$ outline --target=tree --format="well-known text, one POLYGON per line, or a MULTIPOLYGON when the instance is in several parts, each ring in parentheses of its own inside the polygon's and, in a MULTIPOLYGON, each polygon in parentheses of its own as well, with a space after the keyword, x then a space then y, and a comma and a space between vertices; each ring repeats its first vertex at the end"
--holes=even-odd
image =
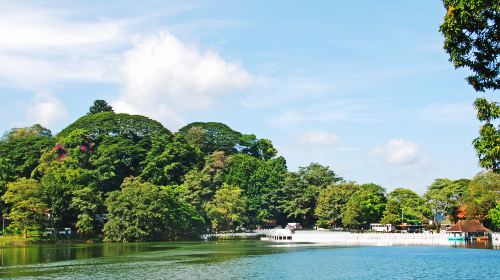
MULTIPOLYGON (((14 168, 8 159, 0 158, 0 198, 5 193, 7 184, 13 180, 12 175, 13 177, 13 172, 14 168)), ((8 209, 1 199, 0 201, 0 212, 2 216, 6 213, 8 209)))
POLYGON ((189 205, 180 199, 178 191, 167 187, 163 188, 146 182, 142 182, 139 178, 130 177, 125 179, 119 191, 114 191, 109 193, 105 203, 108 210, 108 221, 104 227, 105 240, 114 241, 139 241, 162 240, 170 240, 199 233, 202 229, 203 225, 203 220, 197 212, 189 205))
POLYGON ((491 224, 491 220, 489 216, 489 210, 494 208, 497 202, 500 201, 500 174, 491 171, 479 173, 471 180, 463 196, 463 200, 465 205, 466 215, 467 219, 476 219, 488 225, 491 224))
MULTIPOLYGON (((450 60, 456 68, 467 67, 474 73, 467 78, 468 83, 477 91, 494 90, 500 89, 500 63, 499 59, 500 51, 500 7, 499 1, 479 0, 442 0, 447 12, 440 29, 445 38, 444 48, 450 56, 450 60)), ((477 98, 474 105, 478 111, 478 119, 484 123, 480 129, 480 136, 472 142, 477 152, 481 166, 499 173, 500 163, 500 124, 495 127, 491 122, 500 117, 500 107, 497 102, 489 102, 484 98, 477 98)))
POLYGON ((268 160, 273 158, 277 155, 277 151, 270 140, 266 139, 259 139, 252 144, 248 150, 248 153, 253 156, 260 159, 264 160, 268 160))
POLYGON ((342 178, 337 176, 328 166, 323 166, 317 163, 312 163, 306 167, 299 167, 298 172, 290 172, 285 179, 282 189, 280 191, 281 200, 279 202, 279 206, 289 219, 296 219, 302 223, 305 227, 312 227, 316 221, 314 215, 318 198, 320 191, 330 185, 334 184, 343 180, 342 178))
POLYGON ((89 108, 89 112, 86 114, 94 114, 104 112, 113 112, 113 109, 106 101, 102 100, 96 100, 92 103, 94 104, 89 108))
POLYGON ((400 224, 405 223, 416 224, 420 224, 428 213, 426 213, 425 201, 416 193, 410 189, 398 188, 388 194, 387 199, 387 205, 382 218, 381 222, 387 224, 400 224))
POLYGON ((47 136, 40 136, 24 135, 26 136, 10 138, 8 139, 10 140, 0 141, 0 158, 1 158, 9 162, 12 167, 13 167, 8 175, 13 180, 24 177, 29 178, 34 169, 39 165, 41 156, 44 152, 53 148, 55 142, 54 138, 47 136))
POLYGON ((466 78, 476 91, 483 91, 486 89, 500 89, 500 67, 498 59, 500 52, 500 15, 500 5, 497 1, 481 0, 442 0, 446 10, 447 11, 440 29, 445 38, 444 48, 450 56, 450 60, 456 68, 466 67, 472 70, 474 74, 466 78))
MULTIPOLYGON (((76 222, 79 211, 71 205, 75 192, 86 187, 92 186, 94 188, 98 185, 101 174, 94 170, 92 164, 92 159, 95 155, 96 149, 95 141, 90 135, 88 131, 81 129, 76 129, 67 136, 59 139, 59 143, 42 155, 39 166, 33 171, 33 177, 39 180, 46 196, 45 201, 49 208, 50 217, 47 224, 56 229, 60 229, 64 227, 68 227, 76 222)), ((97 191, 94 195, 98 195, 97 191)))
POLYGON ((223 151, 228 155, 236 153, 238 150, 238 145, 243 134, 232 129, 228 126, 224 124, 215 122, 194 122, 178 130, 181 135, 188 135, 190 140, 194 143, 201 143, 199 146, 203 153, 207 155, 212 153, 215 151, 223 151), (201 142, 202 138, 204 142, 201 142))
POLYGON ((457 211, 459 204, 459 202, 465 190, 464 186, 453 181, 448 179, 444 179, 437 179, 429 186, 427 191, 424 195, 430 209, 431 209, 434 219, 434 221, 437 226, 438 232, 441 224, 441 220, 448 216, 457 211))
POLYGON ((102 194, 91 187, 85 187, 73 191, 73 196, 71 202, 71 207, 78 213, 76 227, 78 233, 83 235, 87 235, 91 234, 95 232, 95 215, 98 214, 98 210, 103 207, 103 203, 102 194))
POLYGON ((59 132, 57 136, 59 138, 63 138, 76 129, 82 129, 88 131, 93 138, 98 142, 105 136, 115 136, 119 135, 128 139, 129 139, 143 147, 149 149, 150 147, 152 138, 156 136, 167 135, 171 135, 171 132, 158 122, 143 116, 124 114, 125 113, 116 114, 112 112, 102 112, 83 116, 59 132))
POLYGON ((270 140, 264 139, 257 139, 255 135, 251 134, 243 134, 230 128, 230 127, 225 124, 216 122, 194 122, 181 128, 178 133, 186 137, 188 143, 195 144, 206 156, 216 151, 223 151, 227 155, 231 155, 237 153, 242 153, 250 155, 260 159, 267 160, 276 156, 277 152, 270 140))
POLYGON ((492 227, 493 225, 496 229, 500 229, 500 202, 497 202, 496 207, 492 209, 490 209, 488 213, 490 217, 492 222, 492 227))
MULTIPOLYGON (((87 115, 82 117, 61 131, 58 135, 59 143, 63 148, 67 149, 66 144, 62 141, 77 131, 85 131, 85 137, 72 137, 70 143, 82 142, 77 147, 80 151, 67 152, 73 159, 75 154, 89 160, 85 163, 85 169, 95 171, 97 175, 96 182, 98 191, 106 191, 117 190, 125 177, 130 176, 138 176, 142 174, 144 168, 147 164, 146 160, 148 153, 152 154, 161 147, 171 142, 171 132, 155 121, 142 116, 123 114, 116 114, 112 112, 104 112, 87 115)), ((77 160, 81 165, 84 161, 77 160)))
POLYGON ((45 128, 39 124, 36 124, 30 127, 14 128, 13 128, 7 132, 2 136, 1 141, 7 141, 21 138, 26 137, 52 137, 51 131, 49 129, 45 128))
POLYGON ((331 185, 320 191, 315 212, 315 216, 318 220, 315 224, 319 227, 329 228, 335 226, 342 226, 342 214, 345 210, 346 205, 351 196, 357 191, 359 190, 359 186, 353 182, 345 182, 331 185))
POLYGON ((349 199, 346 205, 345 210, 342 214, 342 222, 346 227, 356 229, 366 229, 370 223, 378 222, 381 218, 386 204, 385 191, 382 187, 375 184, 363 184, 349 199))
POLYGON ((32 179, 21 178, 16 181, 8 184, 6 193, 2 196, 2 200, 11 205, 11 209, 7 216, 12 222, 10 226, 15 229, 22 230, 25 238, 27 238, 27 234, 28 230, 38 230, 42 227, 45 217, 47 206, 44 202, 44 194, 42 189, 37 181, 32 179))
POLYGON ((223 186, 225 172, 229 163, 229 158, 221 151, 217 151, 205 158, 205 166, 200 170, 196 168, 191 170, 185 175, 183 184, 180 187, 185 190, 183 195, 184 199, 193 206, 194 206, 196 210, 209 220, 205 212, 204 204, 212 199, 217 189, 223 186))
POLYGON ((473 103, 478 112, 477 117, 480 121, 485 123, 480 128, 479 137, 473 140, 473 144, 478 156, 480 165, 485 168, 490 169, 496 172, 500 172, 500 124, 498 124, 496 128, 492 122, 495 120, 500 119, 500 105, 495 102, 489 102, 484 98, 479 98, 473 103))
MULTIPOLYGON (((181 184, 185 174, 190 170, 194 168, 199 168, 203 163, 203 155, 198 147, 193 146, 187 143, 183 136, 179 134, 174 136, 172 141, 165 143, 161 143, 159 147, 154 147, 148 154, 144 163, 145 167, 141 175, 142 178, 147 178, 148 181, 158 185, 164 185, 181 184)), ((155 145, 159 143, 156 141, 155 145)))
POLYGON ((222 231, 235 230, 238 226, 242 226, 246 222, 247 218, 245 215, 247 205, 247 201, 242 189, 238 187, 225 184, 217 190, 212 200, 205 205, 206 212, 212 223, 212 228, 217 231, 222 231))
POLYGON ((286 172, 286 164, 283 158, 277 158, 265 161, 246 154, 237 154, 232 156, 225 176, 225 183, 238 186, 243 189, 245 195, 248 199, 248 208, 247 215, 250 219, 248 225, 253 226, 268 222, 278 214, 276 207, 278 198, 276 196, 278 191, 282 186, 286 172))

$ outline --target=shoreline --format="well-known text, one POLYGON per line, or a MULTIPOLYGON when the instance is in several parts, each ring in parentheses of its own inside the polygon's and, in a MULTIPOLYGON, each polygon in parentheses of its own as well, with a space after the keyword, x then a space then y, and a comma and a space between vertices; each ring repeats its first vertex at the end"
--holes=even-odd
MULTIPOLYGON (((275 229, 271 230, 260 231, 267 236, 260 239, 266 241, 280 243, 305 243, 331 245, 366 246, 413 246, 417 245, 430 246, 448 246, 468 244, 472 242, 469 241, 455 241, 447 239, 453 234, 445 233, 384 233, 380 232, 376 233, 372 232, 364 233, 338 232, 311 230, 299 230, 292 232, 286 229, 275 229)), ((490 241, 473 241, 474 244, 479 244, 490 245, 494 247, 500 247, 500 233, 492 233, 490 241)))

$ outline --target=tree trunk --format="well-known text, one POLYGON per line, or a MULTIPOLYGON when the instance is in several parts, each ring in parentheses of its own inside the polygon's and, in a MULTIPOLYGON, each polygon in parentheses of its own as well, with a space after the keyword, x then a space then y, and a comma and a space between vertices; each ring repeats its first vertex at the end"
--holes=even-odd
POLYGON ((27 232, 28 234, 27 230, 27 227, 24 227, 23 233, 25 240, 27 237, 27 232))

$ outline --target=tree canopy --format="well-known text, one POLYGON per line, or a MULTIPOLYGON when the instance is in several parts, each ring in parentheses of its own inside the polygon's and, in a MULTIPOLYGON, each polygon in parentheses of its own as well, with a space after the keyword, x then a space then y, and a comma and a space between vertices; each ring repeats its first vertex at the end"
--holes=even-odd
MULTIPOLYGON (((371 222, 399 223, 418 223, 427 218, 437 220, 478 219, 489 226, 496 226, 499 180, 497 171, 482 172, 471 180, 436 179, 423 197, 408 189, 395 189, 386 196, 384 187, 374 184, 360 184, 345 181, 328 166, 314 163, 289 171, 284 157, 280 156, 270 140, 238 132, 221 123, 192 123, 174 135, 159 123, 146 117, 98 111, 85 115, 64 129, 54 139, 48 130, 38 125, 10 130, 0 142, 0 212, 6 217, 12 234, 53 227, 56 232, 69 226, 83 238, 102 236, 109 241, 131 241, 170 240, 191 237, 207 230, 222 231, 284 225, 290 222, 299 222, 305 227, 341 227, 366 230, 371 222)), ((481 104, 478 117, 485 122, 491 121, 497 107, 481 104)))
POLYGON ((444 36, 444 48, 450 56, 450 60, 456 68, 466 67, 474 72, 467 79, 476 91, 483 91, 487 89, 500 89, 500 63, 499 59, 500 51, 500 14, 500 3, 497 1, 483 0, 442 0, 446 10, 446 14, 440 29, 444 36))
POLYGON ((127 178, 123 183, 120 190, 109 193, 105 203, 108 210, 108 221, 104 228, 105 239, 112 241, 138 241, 161 240, 172 240, 183 236, 195 234, 201 232, 203 223, 200 215, 188 204, 179 199, 178 194, 174 189, 166 187, 163 188, 146 182, 142 182, 137 178, 127 178))
MULTIPOLYGON (((450 61, 458 68, 464 67, 472 70, 472 75, 467 77, 467 81, 476 91, 495 90, 500 89, 500 35, 500 5, 499 1, 479 0, 442 0, 447 13, 439 29, 445 37, 444 48, 450 57, 450 61)), ((482 123, 478 137, 472 141, 479 158, 479 166, 499 172, 500 156, 500 123, 495 126, 494 121, 500 119, 500 105, 496 102, 489 102, 484 98, 479 98, 473 103, 478 112, 477 117, 482 123)))
POLYGON ((93 104, 89 109, 88 115, 89 114, 93 114, 105 112, 113 112, 113 109, 106 101, 102 100, 95 100, 93 104))

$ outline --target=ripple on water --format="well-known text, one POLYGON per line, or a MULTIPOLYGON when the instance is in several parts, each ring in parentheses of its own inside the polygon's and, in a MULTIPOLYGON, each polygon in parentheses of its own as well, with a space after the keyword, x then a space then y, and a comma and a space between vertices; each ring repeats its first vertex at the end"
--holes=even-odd
MULTIPOLYGON (((235 242, 218 242, 162 243, 137 246, 138 250, 112 249, 117 254, 102 254, 98 257, 87 257, 71 259, 65 261, 43 262, 0 267, 0 278, 37 279, 280 279, 422 279, 500 279, 499 269, 500 265, 500 250, 487 250, 439 247, 322 247, 305 245, 282 247, 275 247, 257 241, 249 242, 233 241, 235 242)), ((92 251, 99 247, 94 246, 92 251)))

